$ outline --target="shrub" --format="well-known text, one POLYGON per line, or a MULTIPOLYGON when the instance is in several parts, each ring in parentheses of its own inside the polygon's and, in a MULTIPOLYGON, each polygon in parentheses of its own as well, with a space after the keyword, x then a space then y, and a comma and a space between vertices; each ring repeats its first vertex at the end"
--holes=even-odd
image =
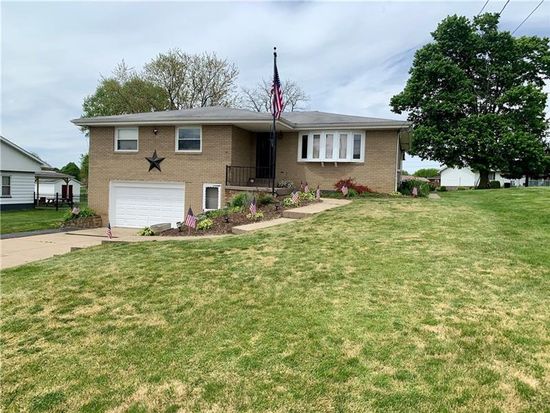
POLYGON ((301 192, 299 193, 299 197, 300 201, 311 201, 315 200, 315 195, 314 193, 310 191, 311 192, 301 192))
POLYGON ((152 236, 156 235, 154 233, 150 227, 146 227, 138 231, 137 235, 144 236, 152 236))
POLYGON ((457 190, 462 191, 464 191, 468 188, 464 187, 457 187, 457 190))
POLYGON ((438 189, 438 191, 442 192, 446 192, 447 190, 446 186, 440 186, 438 189))
POLYGON ((400 192, 396 191, 389 193, 388 195, 392 197, 400 197, 403 195, 400 192))
POLYGON ((266 205, 274 203, 275 201, 273 197, 271 195, 263 193, 260 193, 257 198, 257 201, 258 205, 266 205))
POLYGON ((288 198, 284 198, 282 202, 283 207, 291 207, 296 205, 294 201, 293 201, 291 197, 286 197, 288 198))
POLYGON ((404 195, 408 195, 408 196, 412 195, 413 188, 416 187, 418 192, 417 196, 422 197, 428 197, 430 190, 430 186, 426 181, 414 180, 403 181, 399 187, 399 191, 404 195))
POLYGON ((247 218, 255 221, 260 220, 264 217, 264 216, 263 212, 259 211, 258 211, 254 214, 250 213, 246 215, 247 218))
POLYGON ((280 188, 294 188, 294 184, 292 181, 283 179, 279 181, 278 180, 277 187, 280 188))
POLYGON ((247 192, 243 192, 236 195, 229 201, 229 206, 232 207, 238 207, 242 208, 249 204, 253 197, 252 194, 251 194, 247 192))
MULTIPOLYGON (((356 191, 359 195, 364 193, 367 192, 376 192, 367 187, 367 186, 356 183, 355 179, 350 177, 350 178, 346 179, 342 179, 337 182, 334 186, 338 191, 341 191, 341 188, 345 185, 348 189, 348 190, 352 189, 356 191)), ((349 193, 348 191, 348 195, 349 197, 349 193)))
POLYGON ((491 180, 489 185, 491 189, 499 189, 501 188, 501 184, 500 181, 493 180, 492 182, 491 180))
POLYGON ((348 197, 350 198, 357 197, 359 194, 357 190, 353 188, 349 188, 347 196, 348 197))
POLYGON ((96 216, 96 214, 92 209, 88 207, 85 207, 81 209, 77 215, 74 215, 70 209, 66 211, 64 215, 63 216, 63 221, 65 222, 70 221, 74 219, 81 218, 96 216))
POLYGON ((213 220, 209 218, 204 218, 200 220, 199 220, 197 224, 197 230, 207 230, 212 228, 214 224, 213 220))

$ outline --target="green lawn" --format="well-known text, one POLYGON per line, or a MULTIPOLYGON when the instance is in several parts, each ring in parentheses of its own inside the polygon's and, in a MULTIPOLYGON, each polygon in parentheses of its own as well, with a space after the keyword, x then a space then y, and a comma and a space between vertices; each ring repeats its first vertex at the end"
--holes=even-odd
POLYGON ((224 412, 259 411, 284 412, 405 411, 409 412, 472 411, 550 411, 550 189, 533 189, 445 192, 441 200, 375 198, 358 200, 348 206, 309 219, 252 235, 191 242, 154 242, 129 245, 103 245, 2 272, 2 346, 1 403, 3 411, 161 412, 192 411, 224 412))
POLYGON ((64 207, 56 211, 55 208, 40 208, 27 210, 9 211, 2 211, 0 214, 0 233, 4 234, 11 233, 58 228, 64 214, 67 211, 68 207, 64 207))

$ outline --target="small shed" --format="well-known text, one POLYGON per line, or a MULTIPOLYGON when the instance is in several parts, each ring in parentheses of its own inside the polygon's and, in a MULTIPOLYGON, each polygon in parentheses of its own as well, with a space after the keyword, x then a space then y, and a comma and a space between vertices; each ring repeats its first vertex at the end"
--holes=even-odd
POLYGON ((80 202, 80 195, 81 183, 73 177, 73 176, 52 170, 45 169, 35 174, 35 194, 37 203, 44 202, 58 197, 59 201, 64 202, 80 202))

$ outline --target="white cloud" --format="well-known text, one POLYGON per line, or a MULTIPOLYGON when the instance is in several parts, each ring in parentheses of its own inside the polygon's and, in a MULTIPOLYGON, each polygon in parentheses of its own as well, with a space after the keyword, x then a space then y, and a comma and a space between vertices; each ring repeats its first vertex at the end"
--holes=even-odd
MULTIPOLYGON (((485 1, 472 2, 299 2, 229 2, 223 3, 165 2, 3 2, 1 22, 2 43, 2 133, 57 166, 76 160, 87 148, 86 138, 68 121, 80 115, 82 99, 95 90, 100 74, 107 75, 122 58, 137 69, 158 53, 177 47, 189 52, 213 51, 239 65, 241 85, 249 85, 271 76, 272 46, 278 45, 280 76, 298 81, 311 97, 309 109, 373 116, 402 118, 390 112, 389 99, 404 86, 415 49, 426 42, 439 21, 447 15, 455 13, 471 16, 478 12, 485 1)), ((550 36, 550 5, 545 2, 517 33, 550 36)), ((516 1, 509 4, 503 14, 502 27, 513 30, 537 3, 516 1)), ((404 167, 410 171, 431 164, 407 159, 404 167)), ((499 11, 504 2, 491 1, 488 6, 489 11, 499 11)))

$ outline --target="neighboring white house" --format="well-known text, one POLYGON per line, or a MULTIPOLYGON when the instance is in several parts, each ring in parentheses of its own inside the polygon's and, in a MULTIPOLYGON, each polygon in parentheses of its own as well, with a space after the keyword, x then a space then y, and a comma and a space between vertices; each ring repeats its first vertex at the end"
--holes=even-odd
POLYGON ((2 189, 1 187, 0 210, 33 208, 34 204, 35 174, 40 172, 43 167, 51 167, 37 156, 23 149, 4 137, 0 135, 0 170, 2 189))
MULTIPOLYGON (((473 171, 469 168, 453 168, 445 167, 440 170, 440 185, 448 188, 467 187, 476 187, 479 183, 480 177, 478 172, 473 171)), ((510 183, 511 186, 522 186, 522 179, 509 179, 502 177, 499 172, 489 172, 489 181, 499 181, 502 187, 506 183, 510 183)))
POLYGON ((35 191, 38 197, 55 198, 57 193, 60 199, 67 199, 71 198, 76 202, 80 202, 80 196, 81 182, 73 178, 60 177, 63 175, 54 171, 44 170, 37 175, 40 179, 35 184, 35 191))

